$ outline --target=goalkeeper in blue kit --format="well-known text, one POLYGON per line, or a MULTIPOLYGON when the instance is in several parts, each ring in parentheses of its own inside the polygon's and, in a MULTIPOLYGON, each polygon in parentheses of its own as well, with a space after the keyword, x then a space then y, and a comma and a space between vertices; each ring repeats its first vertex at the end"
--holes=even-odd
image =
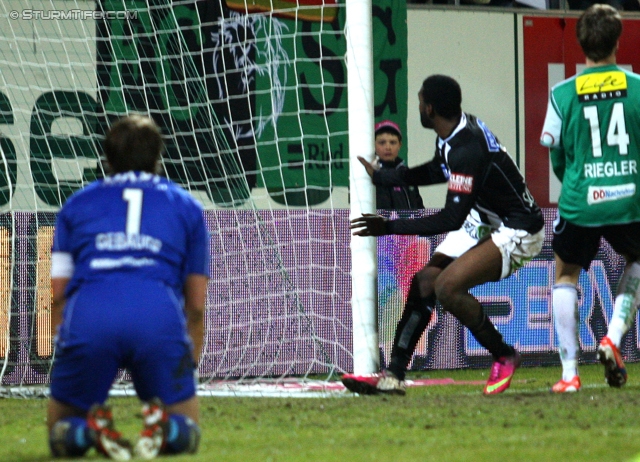
POLYGON ((627 261, 620 280, 607 334, 600 342, 597 353, 599 361, 604 365, 606 382, 613 387, 622 387, 628 378, 620 348, 623 337, 633 324, 640 297, 640 177, 637 172, 640 161, 640 76, 616 65, 616 55, 622 30, 622 22, 619 13, 609 5, 596 4, 588 8, 579 18, 576 28, 577 39, 586 57, 586 70, 552 87, 540 143, 549 148, 554 172, 562 182, 553 242, 556 264, 556 277, 552 293, 552 306, 563 372, 561 380, 551 388, 555 393, 576 392, 582 387, 578 372, 579 346, 578 337, 577 284, 581 269, 587 270, 598 252, 601 236, 627 261))
POLYGON ((69 198, 58 214, 52 250, 52 328, 57 328, 55 358, 51 375, 51 391, 47 419, 51 453, 56 457, 81 456, 92 447, 114 460, 130 460, 134 455, 149 460, 160 454, 195 452, 199 445, 198 406, 196 391, 196 369, 203 341, 204 323, 203 319, 209 270, 208 237, 200 204, 179 186, 157 175, 163 144, 158 126, 148 117, 133 115, 117 121, 107 133, 103 148, 112 175, 92 183, 69 198), (120 368, 128 369, 137 395, 143 402, 143 429, 134 447, 114 428, 111 408, 104 403, 120 368))

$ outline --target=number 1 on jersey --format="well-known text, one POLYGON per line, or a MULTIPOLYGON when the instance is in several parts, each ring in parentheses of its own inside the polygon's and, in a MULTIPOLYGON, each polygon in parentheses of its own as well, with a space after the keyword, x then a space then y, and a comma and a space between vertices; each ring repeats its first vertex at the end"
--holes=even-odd
POLYGON ((126 232, 127 235, 134 235, 140 234, 142 205, 143 199, 143 193, 142 189, 126 188, 123 191, 123 198, 127 203, 126 232))

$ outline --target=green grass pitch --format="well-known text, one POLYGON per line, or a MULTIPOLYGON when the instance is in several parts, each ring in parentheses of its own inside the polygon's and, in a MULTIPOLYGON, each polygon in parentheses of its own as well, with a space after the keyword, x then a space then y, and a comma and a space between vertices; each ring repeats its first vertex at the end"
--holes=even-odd
MULTIPOLYGON (((640 453, 640 364, 628 364, 629 381, 622 389, 611 389, 605 384, 601 365, 580 366, 583 389, 576 394, 554 395, 548 389, 560 377, 560 368, 520 368, 510 389, 501 395, 487 397, 482 395, 482 385, 443 385, 409 388, 406 396, 346 396, 326 398, 201 398, 201 425, 203 432, 200 450, 197 455, 176 457, 168 460, 219 462, 228 461, 320 461, 324 462, 425 461, 505 462, 510 461, 542 462, 631 461, 640 453)), ((0 462, 50 461, 45 430, 45 400, 1 399, 0 404, 0 462)), ((140 406, 135 398, 111 398, 117 427, 128 437, 134 438, 140 427, 140 406)), ((459 381, 485 380, 488 370, 414 372, 409 378, 452 378, 459 381)), ((84 460, 105 460, 92 450, 84 460)))

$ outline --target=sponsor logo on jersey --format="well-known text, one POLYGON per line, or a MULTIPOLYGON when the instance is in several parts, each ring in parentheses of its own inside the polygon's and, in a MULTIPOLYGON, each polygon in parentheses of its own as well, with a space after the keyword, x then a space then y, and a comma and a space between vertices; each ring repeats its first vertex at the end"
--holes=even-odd
POLYGON ((95 258, 90 261, 90 268, 97 270, 108 270, 126 267, 137 267, 152 266, 156 265, 156 261, 150 258, 137 258, 130 256, 118 258, 95 258))
POLYGON ((578 98, 580 102, 590 102, 616 98, 622 98, 627 96, 627 81, 626 74, 621 71, 608 71, 610 72, 591 73, 578 76, 575 81, 578 98))
POLYGON ((501 150, 501 146, 494 134, 491 131, 480 119, 477 119, 477 123, 482 130, 487 144, 488 150, 491 152, 497 152, 501 150))
POLYGON ((626 198, 633 197, 636 191, 636 187, 634 183, 628 183, 628 184, 613 186, 590 186, 588 189, 587 203, 591 205, 608 201, 613 201, 626 198))
POLYGON ((451 173, 449 178, 448 185, 448 189, 453 192, 460 193, 469 194, 472 192, 473 184, 473 178, 474 177, 456 173, 451 173))
POLYGON ((161 181, 161 177, 157 175, 151 173, 145 172, 137 172, 129 171, 127 172, 119 173, 114 175, 105 177, 103 180, 103 184, 107 185, 118 184, 129 182, 145 181, 144 182, 150 181, 156 184, 161 181))
POLYGON ((443 173, 444 177, 448 180, 450 176, 450 172, 449 169, 445 163, 441 163, 441 165, 440 166, 443 173))

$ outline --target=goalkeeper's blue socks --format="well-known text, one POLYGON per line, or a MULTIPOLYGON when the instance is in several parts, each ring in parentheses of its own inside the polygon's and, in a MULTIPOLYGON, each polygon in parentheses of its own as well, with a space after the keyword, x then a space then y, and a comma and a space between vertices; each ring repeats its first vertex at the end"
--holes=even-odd
POLYGON ((155 398, 143 405, 142 411, 144 427, 136 444, 134 451, 138 457, 145 459, 151 459, 161 454, 195 453, 198 449, 200 437, 200 428, 192 419, 182 414, 169 414, 160 399, 155 398))
POLYGON ((55 457, 76 457, 84 455, 94 444, 93 433, 88 427, 86 419, 81 417, 69 417, 57 421, 53 426, 49 436, 49 443, 52 455, 55 457))
POLYGON ((188 417, 180 414, 170 414, 168 421, 166 439, 165 453, 169 454, 190 453, 195 453, 198 449, 200 437, 200 429, 197 423, 188 417))
MULTIPOLYGON (((51 453, 54 457, 77 457, 82 456, 92 447, 96 446, 95 433, 89 426, 86 419, 81 417, 70 417, 58 420, 53 426, 49 436, 49 442, 51 453)), ((199 445, 201 432, 198 424, 188 417, 180 414, 170 414, 164 426, 164 446, 162 453, 170 454, 189 453, 196 453, 199 445)))

